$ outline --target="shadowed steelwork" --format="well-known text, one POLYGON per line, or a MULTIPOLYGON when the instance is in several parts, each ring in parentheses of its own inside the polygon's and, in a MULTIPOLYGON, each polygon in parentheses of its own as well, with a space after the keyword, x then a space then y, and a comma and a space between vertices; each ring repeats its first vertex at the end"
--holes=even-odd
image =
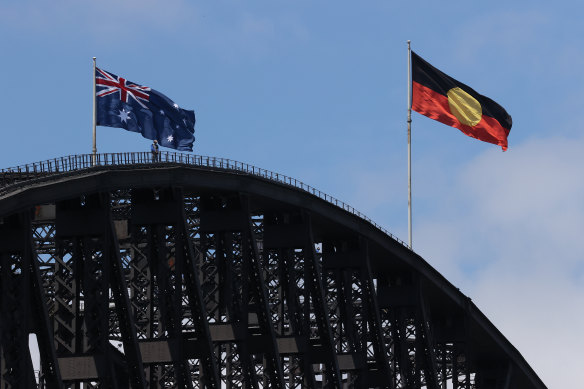
POLYGON ((5 388, 307 388, 546 388, 525 360, 469 299, 403 243, 346 204, 292 178, 230 160, 175 153, 162 153, 160 162, 150 163, 149 153, 100 154, 94 162, 85 154, 0 170, 0 387, 5 388), (40 356, 30 352, 29 334, 35 334, 40 356), (33 361, 40 359, 40 371, 34 372, 33 361))

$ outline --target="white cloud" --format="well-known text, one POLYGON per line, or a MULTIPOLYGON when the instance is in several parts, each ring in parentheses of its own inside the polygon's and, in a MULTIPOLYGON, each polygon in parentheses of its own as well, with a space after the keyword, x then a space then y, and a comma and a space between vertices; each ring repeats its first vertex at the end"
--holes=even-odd
POLYGON ((584 137, 570 139, 557 137, 530 141, 515 147, 503 154, 497 150, 490 150, 471 161, 458 172, 455 186, 441 189, 446 197, 440 201, 440 209, 416 228, 419 252, 451 281, 462 289, 517 348, 549 387, 570 387, 581 378, 577 362, 584 344, 584 338, 577 336, 584 323, 584 312, 580 309, 584 296, 584 200, 584 181, 581 176, 584 163, 584 137))
POLYGON ((525 257, 524 274, 520 274, 521 269, 512 271, 503 263, 491 267, 488 272, 481 275, 469 291, 476 304, 521 353, 543 381, 550 389, 573 387, 581 378, 581 351, 584 346, 584 338, 578 335, 584 325, 584 313, 580 308, 584 299, 583 283, 576 284, 566 275, 561 261, 550 260, 550 266, 545 269, 529 269, 529 260, 525 257))

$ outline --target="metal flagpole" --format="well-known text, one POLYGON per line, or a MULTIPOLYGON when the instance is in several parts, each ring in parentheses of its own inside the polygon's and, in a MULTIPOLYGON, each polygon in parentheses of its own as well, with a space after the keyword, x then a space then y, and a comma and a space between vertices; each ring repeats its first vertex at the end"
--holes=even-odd
POLYGON ((411 183, 411 120, 412 97, 411 60, 411 49, 410 40, 407 41, 408 47, 408 106, 407 123, 408 158, 408 240, 410 249, 412 249, 412 206, 411 183))
POLYGON ((97 147, 96 144, 96 75, 96 57, 93 57, 93 71, 92 75, 93 79, 93 95, 92 100, 93 98, 93 138, 92 159, 92 165, 95 166, 96 164, 97 147))

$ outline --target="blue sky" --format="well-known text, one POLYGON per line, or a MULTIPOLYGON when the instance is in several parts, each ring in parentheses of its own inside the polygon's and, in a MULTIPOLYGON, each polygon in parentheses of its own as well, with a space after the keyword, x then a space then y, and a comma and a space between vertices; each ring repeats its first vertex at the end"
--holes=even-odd
MULTIPOLYGON (((582 175, 584 139, 581 119, 584 65, 582 6, 578 1, 450 2, 246 1, 82 1, 78 0, 0 1, 0 69, 4 77, 0 105, 3 146, 0 167, 8 167, 54 157, 91 152, 91 109, 92 57, 96 55, 99 67, 165 93, 183 107, 194 109, 197 116, 195 153, 234 159, 295 177, 354 206, 403 240, 407 240, 407 168, 406 141, 407 39, 418 54, 443 71, 503 105, 514 119, 507 152, 465 136, 459 131, 413 113, 414 249, 466 293, 517 347, 550 388, 569 387, 583 378, 578 362, 584 339, 570 337, 584 326, 581 306, 584 296, 584 216, 582 175)), ((99 127, 98 152, 146 151, 150 141, 121 129, 99 127)))

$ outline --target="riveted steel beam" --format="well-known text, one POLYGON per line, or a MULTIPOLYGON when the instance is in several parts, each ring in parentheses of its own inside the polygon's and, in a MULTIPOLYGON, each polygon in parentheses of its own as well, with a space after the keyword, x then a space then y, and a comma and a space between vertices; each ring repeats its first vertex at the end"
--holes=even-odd
POLYGON ((180 230, 183 220, 179 212, 182 202, 180 193, 170 188, 136 190, 132 191, 132 227, 133 231, 145 230, 147 239, 142 244, 146 250, 154 287, 151 291, 150 301, 152 305, 151 310, 156 306, 158 323, 156 328, 152 328, 150 338, 166 338, 178 341, 173 350, 172 369, 165 365, 158 365, 150 371, 150 380, 163 387, 171 385, 171 375, 178 386, 186 388, 192 388, 192 379, 189 365, 184 348, 182 326, 182 300, 184 253, 183 243, 180 238, 180 230))
POLYGON ((31 303, 31 274, 30 270, 32 257, 30 249, 30 218, 25 214, 15 214, 5 220, 0 229, 0 234, 2 238, 0 242, 0 336, 2 367, 0 374, 4 385, 8 388, 32 388, 36 387, 28 341, 29 328, 32 324, 31 303))
POLYGON ((372 342, 375 358, 375 366, 377 373, 377 377, 370 373, 369 384, 375 383, 369 386, 383 387, 394 389, 394 382, 392 378, 392 372, 390 367, 390 363, 383 336, 379 305, 372 275, 371 265, 369 255, 369 246, 367 240, 360 238, 360 246, 361 256, 363 265, 360 270, 360 274, 363 284, 363 299, 367 307, 367 314, 370 331, 370 338, 372 342))
MULTIPOLYGON (((10 254, 0 290, 17 294, 23 284, 32 286, 18 298, 29 302, 23 321, 14 309, 0 319, 22 324, 26 332, 36 332, 41 355, 41 382, 56 388, 64 379, 67 386, 140 387, 144 380, 151 388, 189 386, 256 388, 274 386, 321 388, 326 387, 447 387, 484 389, 514 387, 545 388, 524 359, 475 306, 429 264, 357 214, 306 189, 239 170, 174 165, 107 167, 79 170, 74 177, 56 175, 42 180, 22 181, 18 191, 3 191, 0 197, 0 226, 11 224, 6 215, 34 207, 34 221, 23 229, 33 230, 30 280, 19 285, 27 256, 10 254), (40 300, 47 311, 47 325, 36 311, 40 300), (335 256, 325 251, 328 243, 335 245, 335 256), (34 261, 38 265, 39 277, 34 276, 34 261), (129 293, 130 307, 123 299, 129 293)), ((31 370, 19 355, 11 361, 0 357, 0 369, 14 373, 31 370)), ((9 338, 0 334, 0 354, 10 353, 24 337, 9 338)), ((0 244, 19 245, 10 228, 0 235, 0 244)), ((11 297, 0 297, 0 310, 10 305, 11 297)), ((10 385, 10 377, 0 374, 1 385, 10 385)))
POLYGON ((203 298, 203 294, 200 283, 196 262, 195 253, 196 247, 188 233, 185 211, 184 198, 182 191, 175 189, 176 196, 179 200, 178 219, 178 230, 180 245, 177 246, 177 256, 181 257, 184 262, 184 267, 183 271, 185 280, 185 288, 189 298, 189 305, 196 335, 199 339, 199 347, 204 373, 202 379, 202 384, 209 388, 220 388, 220 374, 213 353, 213 347, 211 335, 205 312, 203 298))
MULTIPOLYGON (((112 217, 111 212, 107 212, 105 240, 106 244, 106 257, 110 265, 111 279, 111 289, 119 324, 119 328, 127 364, 127 368, 132 388, 144 388, 147 386, 142 359, 135 330, 136 326, 129 297, 127 292, 128 288, 124 275, 124 270, 120 256, 120 250, 116 231, 112 217)), ((110 206, 109 195, 104 194, 102 198, 105 209, 109 210, 110 206)))
POLYGON ((240 199, 242 206, 242 212, 241 214, 244 218, 242 234, 244 242, 243 253, 249 262, 252 284, 252 293, 256 301, 255 308, 255 313, 258 319, 258 323, 261 334, 265 340, 265 347, 263 348, 266 360, 270 387, 277 388, 284 388, 283 370, 279 354, 276 336, 270 313, 269 301, 267 291, 267 287, 264 280, 264 272, 258 253, 258 244, 253 230, 249 208, 249 199, 245 195, 240 195, 240 199))
POLYGON ((326 381, 324 387, 332 388, 341 387, 341 379, 338 360, 334 347, 330 321, 329 322, 328 308, 325 302, 324 286, 323 286, 321 273, 315 250, 315 244, 312 229, 310 214, 304 211, 302 216, 306 230, 304 249, 306 257, 305 268, 306 277, 305 279, 311 292, 310 296, 313 304, 317 307, 315 314, 320 337, 321 345, 325 352, 323 354, 326 367, 325 373, 326 377, 326 381))
POLYGON ((417 290, 419 298, 418 311, 418 330, 420 333, 420 337, 424 339, 422 344, 424 357, 423 364, 425 368, 425 376, 424 374, 426 384, 429 389, 439 389, 438 374, 438 369, 435 352, 436 344, 434 340, 433 331, 431 323, 431 319, 427 305, 426 296, 424 292, 424 280, 418 277, 418 286, 417 290))

